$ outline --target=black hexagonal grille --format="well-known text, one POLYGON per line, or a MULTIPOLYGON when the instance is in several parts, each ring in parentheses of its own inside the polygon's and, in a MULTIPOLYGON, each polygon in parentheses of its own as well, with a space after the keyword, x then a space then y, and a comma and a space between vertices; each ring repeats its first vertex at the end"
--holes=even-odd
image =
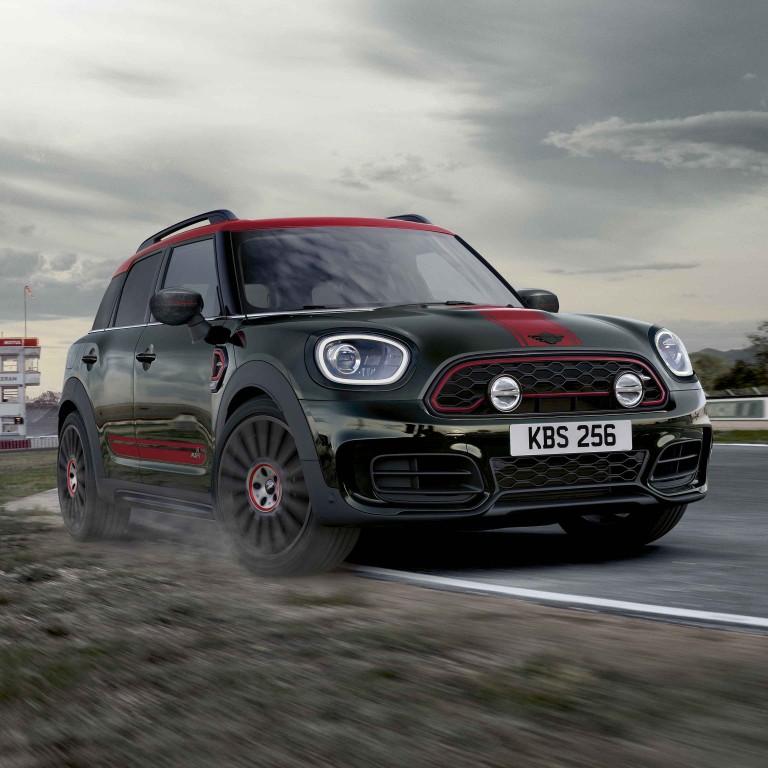
POLYGON ((637 408, 657 408, 666 402, 666 393, 657 376, 648 364, 636 360, 598 356, 592 357, 565 357, 538 359, 534 357, 470 361, 457 364, 440 378, 430 397, 430 404, 435 411, 448 415, 487 414, 510 416, 544 413, 562 413, 608 411, 626 411, 616 402, 613 392, 613 382, 619 373, 632 372, 641 377, 645 385, 644 399, 637 408), (513 376, 520 384, 523 394, 522 402, 512 413, 500 414, 491 404, 487 394, 490 382, 499 375, 513 376))
POLYGON ((613 452, 500 458, 492 459, 491 464, 499 489, 503 491, 522 491, 595 485, 633 483, 637 481, 647 455, 647 451, 630 451, 626 452, 613 452))

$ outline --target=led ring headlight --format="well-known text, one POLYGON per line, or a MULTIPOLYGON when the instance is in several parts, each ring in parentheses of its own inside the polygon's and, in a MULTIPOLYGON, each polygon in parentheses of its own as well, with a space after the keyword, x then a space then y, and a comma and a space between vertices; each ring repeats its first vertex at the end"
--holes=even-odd
POLYGON ((351 333, 353 334, 335 335, 320 339, 315 348, 315 361, 322 375, 332 382, 353 385, 385 385, 394 383, 402 377, 410 361, 410 352, 405 345, 391 338, 375 335, 351 333))
POLYGON ((626 372, 618 375, 614 381, 613 387, 616 398, 620 405, 626 408, 632 408, 640 404, 644 396, 644 386, 640 376, 630 372, 626 372))
POLYGON ((667 367, 673 374, 683 377, 689 376, 693 374, 693 368, 689 357, 685 347, 682 341, 678 336, 667 329, 662 328, 656 332, 654 339, 655 346, 661 358, 667 367))

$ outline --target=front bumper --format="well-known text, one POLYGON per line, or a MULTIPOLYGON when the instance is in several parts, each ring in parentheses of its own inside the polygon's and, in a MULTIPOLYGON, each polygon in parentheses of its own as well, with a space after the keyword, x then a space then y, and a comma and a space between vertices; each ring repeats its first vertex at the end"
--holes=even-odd
POLYGON ((439 521, 490 528, 517 525, 549 524, 569 514, 586 514, 588 509, 609 506, 614 511, 661 503, 676 504, 690 503, 705 497, 706 474, 713 439, 701 388, 674 391, 672 408, 662 412, 569 415, 557 418, 484 417, 456 419, 431 415, 420 401, 302 401, 302 405, 315 442, 318 460, 302 462, 317 517, 325 524, 382 524, 439 521), (525 463, 510 457, 509 423, 624 420, 632 422, 633 447, 627 456, 581 454, 551 461, 525 463), (382 487, 382 476, 412 474, 430 481, 431 494, 382 487), (680 482, 659 479, 662 465, 673 472, 684 465, 674 457, 696 450, 696 456, 688 458, 689 473, 679 472, 680 482), (463 485, 456 479, 463 470, 468 480, 463 485))

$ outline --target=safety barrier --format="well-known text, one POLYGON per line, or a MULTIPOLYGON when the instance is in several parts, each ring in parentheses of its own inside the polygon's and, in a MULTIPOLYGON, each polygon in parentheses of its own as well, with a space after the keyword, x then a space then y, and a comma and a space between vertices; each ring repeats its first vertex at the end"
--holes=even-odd
POLYGON ((7 450, 7 451, 48 448, 54 448, 58 447, 58 436, 54 435, 48 435, 46 436, 41 436, 12 439, 6 439, 0 438, 0 451, 7 450))
POLYGON ((23 439, 0 439, 0 450, 21 450, 31 448, 31 438, 25 438, 23 439))

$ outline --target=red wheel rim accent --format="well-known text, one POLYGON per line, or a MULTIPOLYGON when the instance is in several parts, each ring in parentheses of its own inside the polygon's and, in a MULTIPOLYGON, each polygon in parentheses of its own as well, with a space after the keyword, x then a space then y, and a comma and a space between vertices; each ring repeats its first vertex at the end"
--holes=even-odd
POLYGON ((75 497, 77 490, 78 482, 77 478, 76 463, 75 459, 71 458, 67 465, 67 489, 71 497, 75 497))
POLYGON ((261 513, 268 514, 274 511, 280 503, 282 492, 282 486, 276 469, 269 462, 260 462, 253 467, 248 474, 247 487, 250 501, 253 507, 261 513))

